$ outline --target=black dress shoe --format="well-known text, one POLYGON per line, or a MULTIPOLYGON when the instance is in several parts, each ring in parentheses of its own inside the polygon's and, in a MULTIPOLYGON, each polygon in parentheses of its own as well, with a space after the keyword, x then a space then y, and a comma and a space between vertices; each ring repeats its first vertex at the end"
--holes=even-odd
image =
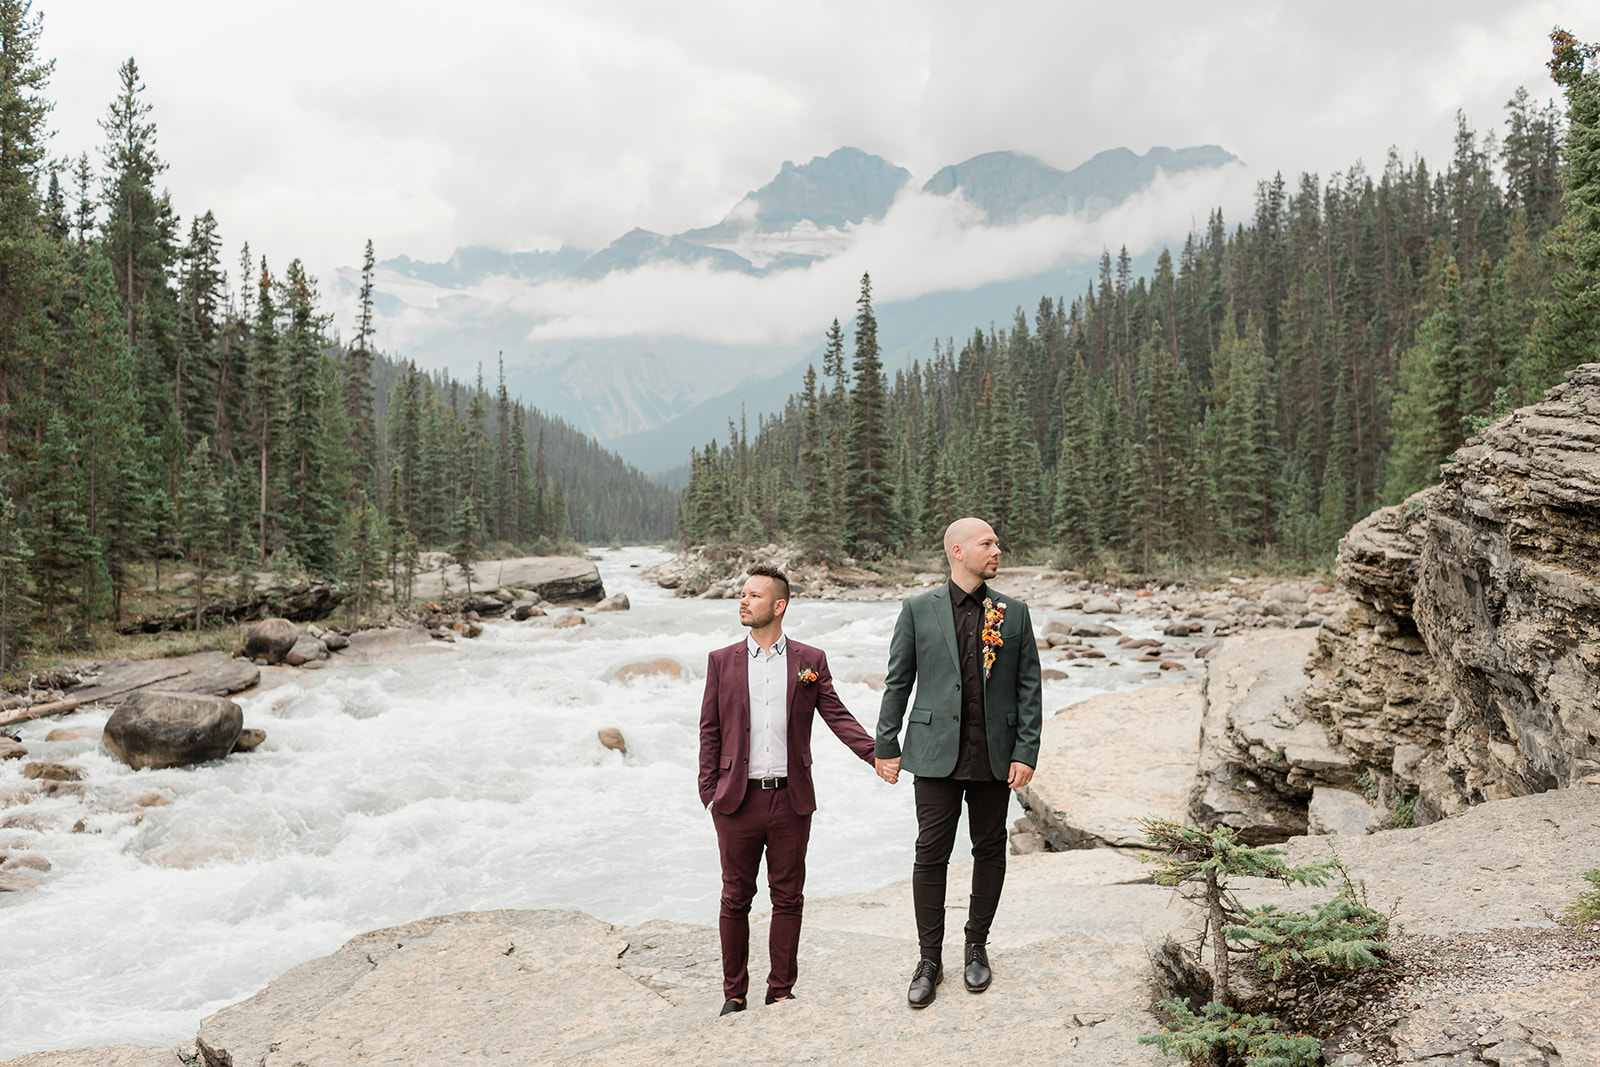
POLYGON ((979 993, 988 988, 992 980, 992 973, 987 956, 985 945, 968 943, 965 949, 964 984, 968 992, 979 993))
POLYGON ((782 998, 776 998, 770 995, 766 996, 765 1001, 766 1006, 785 1001, 797 999, 795 995, 791 992, 782 998))
POLYGON ((725 1016, 729 1014, 746 1010, 746 1001, 737 999, 727 999, 718 1015, 725 1016))
POLYGON ((924 958, 919 960, 908 991, 908 1005, 915 1009, 925 1008, 936 1000, 936 986, 942 981, 942 966, 934 961, 924 958))

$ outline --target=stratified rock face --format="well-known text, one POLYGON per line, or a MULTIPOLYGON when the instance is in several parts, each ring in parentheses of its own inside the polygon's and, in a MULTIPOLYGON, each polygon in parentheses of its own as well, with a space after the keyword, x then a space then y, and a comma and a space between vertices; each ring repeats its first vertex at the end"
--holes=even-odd
POLYGON ((1600 363, 1578 367, 1539 404, 1520 410, 1467 443, 1442 470, 1443 488, 1428 504, 1428 539, 1420 558, 1414 610, 1420 631, 1457 705, 1446 726, 1449 760, 1444 770, 1469 803, 1567 786, 1600 770, 1600 363))
POLYGON ((1298 701, 1297 714, 1324 726, 1333 745, 1351 757, 1354 779, 1362 779, 1382 809, 1392 810, 1416 797, 1414 818, 1425 823, 1464 808, 1449 780, 1438 773, 1445 762, 1445 726, 1451 700, 1413 617, 1412 593, 1427 533, 1426 508, 1440 491, 1436 486, 1415 495, 1402 504, 1378 510, 1354 526, 1339 543, 1338 579, 1355 597, 1345 609, 1327 618, 1319 632, 1308 686, 1298 701))
POLYGON ((117 759, 134 768, 183 766, 224 757, 232 751, 242 732, 242 712, 238 704, 224 698, 190 694, 145 690, 130 695, 109 718, 102 737, 106 747, 117 759))
POLYGON ((1292 630, 1231 637, 1208 658, 1199 746, 1198 774, 1189 799, 1190 817, 1201 826, 1231 825, 1248 845, 1274 842, 1307 832, 1306 808, 1314 784, 1345 784, 1349 777, 1348 760, 1332 749, 1320 724, 1302 721, 1294 707, 1307 682, 1304 667, 1313 636, 1309 630, 1292 630))

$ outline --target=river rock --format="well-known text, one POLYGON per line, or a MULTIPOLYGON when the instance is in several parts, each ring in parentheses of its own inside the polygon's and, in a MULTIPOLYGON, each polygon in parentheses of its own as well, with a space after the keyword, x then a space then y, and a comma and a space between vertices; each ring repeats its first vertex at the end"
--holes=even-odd
POLYGON ((302 636, 296 625, 283 617, 265 619, 251 627, 245 637, 245 655, 251 659, 264 659, 270 664, 282 663, 302 636))
POLYGON ((26 764, 23 771, 23 777, 32 780, 63 781, 81 781, 83 777, 83 768, 77 766, 47 761, 34 761, 26 764))
POLYGON ((349 636, 330 630, 323 634, 320 639, 327 650, 331 652, 341 651, 349 647, 351 643, 349 636))
POLYGON ((554 623, 554 628, 567 628, 586 625, 587 621, 584 615, 574 612, 562 616, 556 619, 554 623))
POLYGON ((45 740, 49 742, 66 742, 89 739, 97 736, 95 732, 87 729, 62 727, 53 729, 47 733, 45 740))
POLYGON ((0 737, 0 760, 19 759, 28 756, 28 749, 19 742, 6 737, 0 737))
POLYGON ((654 659, 638 661, 626 664, 616 670, 614 677, 615 681, 626 682, 641 678, 651 677, 680 678, 683 673, 683 665, 677 660, 670 657, 659 657, 654 659))
POLYGON ((628 597, 625 593, 618 592, 598 602, 592 610, 599 612, 620 611, 628 611, 631 607, 628 597))
POLYGON ((29 852, 24 852, 6 855, 0 869, 9 870, 19 870, 23 869, 46 873, 52 870, 52 864, 43 856, 29 852))
POLYGON ((307 634, 302 634, 282 657, 282 662, 290 666, 303 666, 313 661, 325 659, 329 652, 321 641, 307 634))
POLYGON ((232 751, 242 732, 242 712, 237 703, 220 697, 147 690, 132 694, 118 707, 106 724, 103 736, 105 746, 115 757, 134 768, 182 766, 222 758, 232 751))
POLYGON ((1078 622, 1071 625, 1071 634, 1075 637, 1119 637, 1123 635, 1121 631, 1107 624, 1088 622, 1078 622))
MULTIPOLYGON (((0 893, 16 893, 27 892, 37 889, 42 882, 34 875, 23 871, 6 871, 0 873, 0 893)), ((90 1063, 98 1063, 98 1060, 85 1060, 75 1061, 86 1065, 90 1063)), ((10 1063, 15 1061, 6 1061, 10 1063)))
POLYGON ((1120 604, 1112 598, 1107 596, 1093 596, 1086 600, 1082 609, 1085 614, 1119 614, 1122 610, 1120 604))
POLYGON ((241 729, 240 735, 231 751, 237 753, 249 752, 259 747, 265 740, 267 735, 263 730, 251 728, 241 729))
POLYGON ((1052 850, 1101 846, 1140 847, 1146 843, 1138 821, 1148 814, 1183 822, 1198 749, 1201 703, 1200 686, 1191 684, 1104 694, 1059 711, 1043 721, 1039 765, 1031 782, 1016 792, 1020 802, 1052 850))
POLYGON ((620 730, 613 727, 600 728, 597 734, 600 743, 607 749, 618 751, 626 755, 627 749, 625 740, 620 730))
POLYGON ((530 618, 546 616, 546 611, 531 600, 518 600, 511 607, 512 617, 515 621, 525 621, 530 618))

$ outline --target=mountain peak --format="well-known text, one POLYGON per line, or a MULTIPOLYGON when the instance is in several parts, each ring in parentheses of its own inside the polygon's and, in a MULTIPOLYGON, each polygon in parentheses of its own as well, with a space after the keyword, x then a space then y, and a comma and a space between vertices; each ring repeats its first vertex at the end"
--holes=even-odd
POLYGON ((911 175, 907 170, 857 148, 845 146, 800 165, 786 160, 770 183, 747 194, 719 224, 682 233, 683 240, 703 244, 731 241, 748 232, 775 233, 787 231, 804 221, 822 229, 838 229, 882 216, 911 175))
POLYGON ((1160 170, 1170 174, 1193 169, 1210 169, 1238 161, 1236 156, 1213 144, 1174 150, 1160 145, 1142 156, 1125 147, 1104 150, 1071 171, 1061 171, 1031 156, 1009 151, 989 152, 941 169, 922 188, 932 195, 949 195, 958 190, 985 211, 991 224, 1008 224, 1046 215, 1105 210, 1148 185, 1160 170))

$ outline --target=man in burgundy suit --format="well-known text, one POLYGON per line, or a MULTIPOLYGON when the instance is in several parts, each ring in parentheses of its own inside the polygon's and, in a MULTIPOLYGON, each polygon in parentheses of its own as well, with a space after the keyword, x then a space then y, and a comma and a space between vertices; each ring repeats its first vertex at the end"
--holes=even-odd
POLYGON ((722 880, 719 926, 724 974, 724 1015, 745 1010, 749 981, 749 914, 762 854, 765 849, 772 910, 769 939, 771 967, 767 982, 766 1004, 791 998, 796 977, 806 853, 815 801, 810 741, 814 712, 862 760, 872 765, 874 742, 836 695, 824 652, 786 638, 781 627, 789 596, 789 581, 775 566, 752 566, 740 597, 740 622, 751 630, 746 639, 709 654, 700 728, 699 797, 713 816, 718 838, 722 880))

